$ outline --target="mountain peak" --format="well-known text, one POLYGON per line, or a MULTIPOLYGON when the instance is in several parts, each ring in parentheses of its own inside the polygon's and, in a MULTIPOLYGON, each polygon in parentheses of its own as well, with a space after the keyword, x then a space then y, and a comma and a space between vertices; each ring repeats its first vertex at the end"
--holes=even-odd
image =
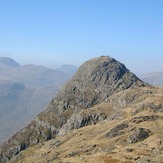
POLYGON ((131 72, 121 63, 113 58, 106 56, 100 56, 102 57, 94 58, 86 62, 82 65, 81 65, 76 73, 72 78, 62 89, 59 93, 57 97, 59 100, 63 99, 63 101, 67 101, 70 103, 74 103, 72 104, 83 108, 91 107, 107 99, 108 97, 114 93, 127 89, 131 87, 145 84, 135 75, 131 72))
MULTIPOLYGON (((95 124, 105 119, 109 116, 105 114, 105 111, 92 114, 89 108, 93 108, 95 106, 109 101, 112 95, 113 95, 129 88, 134 89, 145 85, 145 83, 143 82, 131 72, 120 62, 110 57, 106 56, 102 56, 90 60, 81 65, 78 70, 75 74, 62 88, 58 94, 55 98, 51 100, 45 111, 38 115, 32 123, 9 139, 7 143, 2 147, 0 159, 5 161, 9 159, 14 155, 25 149, 31 145, 37 144, 37 143, 54 138, 58 135, 63 135, 73 129, 82 127, 91 124, 95 124), (15 143, 19 142, 19 146, 15 143)), ((127 99, 125 103, 128 103, 127 99)))
POLYGON ((14 60, 10 58, 6 57, 0 57, 0 64, 10 67, 19 67, 20 65, 14 60))

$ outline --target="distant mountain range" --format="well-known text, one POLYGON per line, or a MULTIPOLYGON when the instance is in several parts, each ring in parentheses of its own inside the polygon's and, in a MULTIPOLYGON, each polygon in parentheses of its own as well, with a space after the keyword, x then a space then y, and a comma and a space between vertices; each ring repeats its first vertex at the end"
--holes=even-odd
POLYGON ((75 74, 76 70, 77 70, 76 66, 70 65, 62 65, 64 66, 60 66, 62 67, 55 69, 62 72, 69 76, 73 76, 71 75, 75 74))
POLYGON ((163 86, 163 71, 161 72, 155 72, 141 75, 140 78, 144 81, 150 84, 157 86, 163 86))
POLYGON ((0 125, 0 144, 3 142, 13 134, 19 130, 32 120, 37 114, 44 110, 47 104, 58 92, 60 88, 75 72, 77 68, 71 65, 66 65, 61 67, 56 70, 47 68, 42 66, 30 65, 26 65, 22 66, 11 58, 1 57, 0 60, 0 125), (66 66, 66 71, 65 69, 66 66))

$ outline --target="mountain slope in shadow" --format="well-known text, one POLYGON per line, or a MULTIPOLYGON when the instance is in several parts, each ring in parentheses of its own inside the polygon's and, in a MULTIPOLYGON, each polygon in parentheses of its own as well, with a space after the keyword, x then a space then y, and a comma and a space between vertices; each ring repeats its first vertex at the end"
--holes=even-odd
POLYGON ((26 125, 38 114, 43 111, 47 104, 58 92, 60 88, 71 76, 60 71, 55 70, 44 67, 43 66, 29 65, 22 66, 12 59, 4 57, 3 56, 0 60, 0 100, 0 124, 1 122, 0 131, 0 144, 6 140, 26 125))

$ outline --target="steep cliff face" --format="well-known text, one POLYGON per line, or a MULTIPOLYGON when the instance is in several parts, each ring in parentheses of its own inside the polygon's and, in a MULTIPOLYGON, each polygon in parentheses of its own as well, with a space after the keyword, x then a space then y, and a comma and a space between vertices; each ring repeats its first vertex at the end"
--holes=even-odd
POLYGON ((93 113, 90 111, 86 112, 85 110, 99 104, 110 100, 110 96, 129 88, 132 89, 139 87, 144 87, 146 84, 139 79, 132 73, 121 63, 114 59, 106 56, 101 56, 101 57, 90 60, 86 62, 79 68, 77 72, 67 84, 66 83, 55 99, 50 102, 46 110, 37 116, 34 121, 25 128, 16 134, 5 143, 2 147, 0 156, 3 163, 13 157, 13 155, 17 155, 20 151, 25 149, 30 146, 56 137, 57 134, 63 135, 73 129, 97 123, 104 120, 108 117, 110 113, 104 110, 98 111, 93 113))

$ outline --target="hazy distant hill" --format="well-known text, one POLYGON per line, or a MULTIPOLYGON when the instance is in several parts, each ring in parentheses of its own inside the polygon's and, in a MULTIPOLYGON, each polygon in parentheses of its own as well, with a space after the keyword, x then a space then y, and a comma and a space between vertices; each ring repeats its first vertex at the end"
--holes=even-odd
MULTIPOLYGON (((42 66, 28 65, 22 66, 12 59, 4 57, 0 58, 0 125, 0 144, 14 133, 20 129, 28 123, 39 113, 45 108, 47 103, 56 95, 63 84, 66 81, 71 77, 70 73, 63 72, 56 70, 47 68, 42 66)), ((67 72, 72 72, 70 68, 70 71, 69 71, 67 66, 67 72)))
POLYGON ((69 64, 65 65, 64 65, 59 68, 57 68, 57 70, 62 72, 70 76, 71 76, 77 71, 77 67, 73 65, 67 65, 69 64))
POLYGON ((3 80, 4 81, 0 81, 0 119, 1 121, 4 116, 6 113, 6 115, 11 113, 16 106, 20 95, 21 95, 25 88, 25 87, 22 83, 16 82, 15 81, 3 80))
POLYGON ((17 62, 10 58, 6 57, 0 57, 0 64, 5 66, 12 67, 19 67, 20 66, 17 62))
POLYGON ((141 79, 150 84, 158 86, 163 86, 163 72, 154 72, 152 73, 144 74, 140 76, 141 79))

